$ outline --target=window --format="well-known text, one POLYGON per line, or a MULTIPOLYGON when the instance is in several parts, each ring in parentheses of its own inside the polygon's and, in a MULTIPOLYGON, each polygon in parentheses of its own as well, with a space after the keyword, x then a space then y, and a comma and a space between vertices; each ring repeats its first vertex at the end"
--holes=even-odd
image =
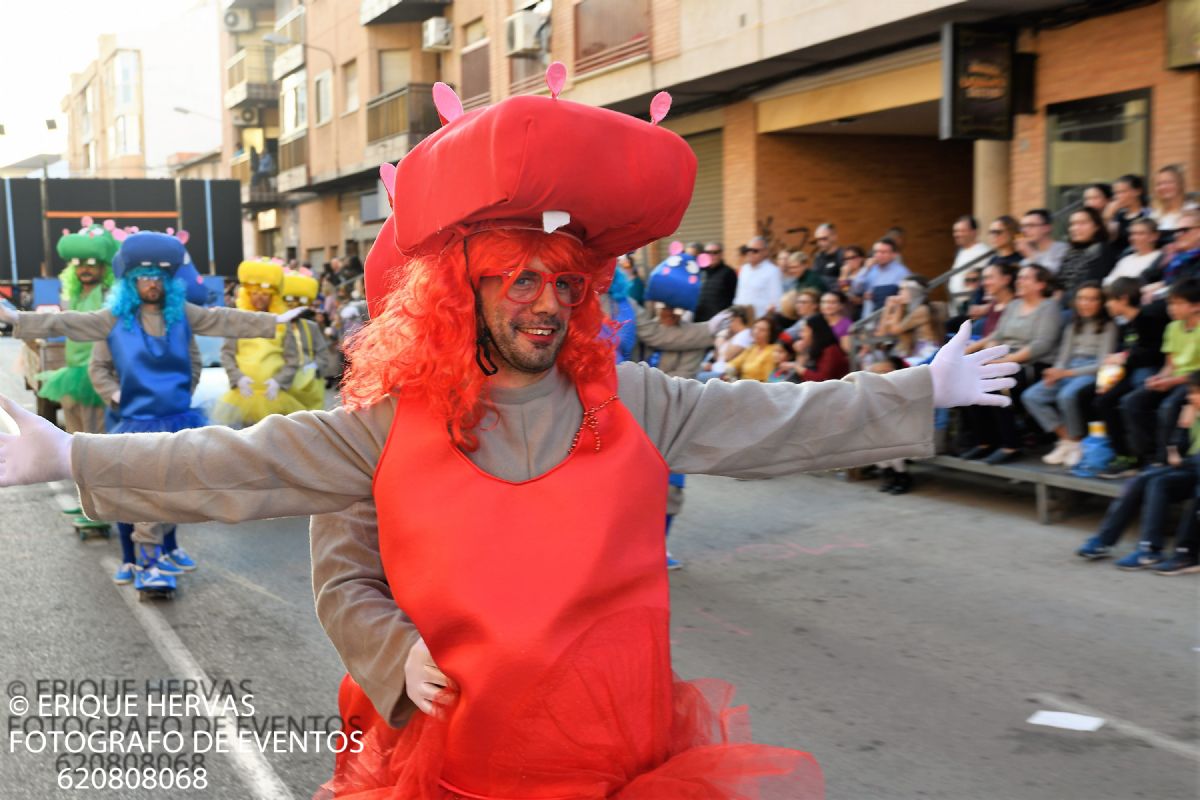
POLYGON ((380 94, 387 94, 408 85, 411 81, 411 58, 410 51, 406 49, 390 49, 379 51, 380 94))
POLYGON ((115 80, 114 91, 115 99, 118 106, 131 105, 135 103, 138 80, 139 62, 139 52, 123 50, 118 52, 114 58, 114 76, 115 80))
POLYGON ((350 113, 358 110, 359 106, 357 64, 353 59, 342 66, 343 100, 343 113, 350 113))
POLYGON ((327 71, 317 76, 314 80, 314 98, 315 124, 320 125, 329 121, 332 117, 332 75, 327 71))
POLYGON ((583 73, 649 52, 650 42, 650 0, 579 0, 575 6, 575 69, 577 73, 583 73))
POLYGON ((94 84, 89 84, 85 89, 83 93, 83 100, 81 106, 81 121, 82 135, 83 139, 87 140, 91 139, 93 135, 92 124, 93 115, 95 108, 95 93, 94 84))
POLYGON ((464 108, 469 109, 487 103, 490 98, 490 47, 484 22, 481 17, 463 26, 463 48, 461 52, 461 95, 464 108))
POLYGON ((280 121, 281 135, 285 136, 307 128, 307 82, 306 71, 301 70, 285 77, 281 84, 280 104, 281 108, 280 121))
POLYGON ((89 172, 93 171, 95 167, 95 142, 89 142, 84 145, 82 153, 82 165, 85 170, 89 172))
POLYGON ((139 121, 137 115, 121 115, 116 118, 110 137, 115 132, 115 140, 110 138, 110 152, 115 151, 116 156, 137 154, 140 150, 139 121))
POLYGON ((1047 106, 1047 199, 1050 210, 1056 212, 1078 202, 1087 185, 1096 182, 1111 182, 1122 174, 1147 175, 1148 169, 1150 91, 1142 90, 1047 106))

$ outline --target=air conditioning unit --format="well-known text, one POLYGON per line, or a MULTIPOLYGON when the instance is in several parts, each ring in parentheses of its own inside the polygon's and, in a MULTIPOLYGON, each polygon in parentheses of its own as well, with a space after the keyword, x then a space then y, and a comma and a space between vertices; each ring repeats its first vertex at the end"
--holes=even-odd
POLYGON ((231 114, 232 121, 235 126, 246 127, 258 127, 260 124, 260 117, 259 110, 255 108, 240 108, 232 111, 231 114))
POLYGON ((505 34, 506 56, 536 55, 542 52, 542 40, 540 33, 542 26, 547 23, 547 17, 532 10, 522 10, 510 16, 505 19, 505 34))
POLYGON ((453 30, 449 20, 443 17, 433 17, 424 21, 422 25, 422 50, 428 52, 447 52, 452 50, 453 30))
POLYGON ((223 17, 224 25, 227 31, 236 33, 243 32, 248 32, 254 30, 254 20, 252 11, 248 9, 230 9, 225 12, 223 17))

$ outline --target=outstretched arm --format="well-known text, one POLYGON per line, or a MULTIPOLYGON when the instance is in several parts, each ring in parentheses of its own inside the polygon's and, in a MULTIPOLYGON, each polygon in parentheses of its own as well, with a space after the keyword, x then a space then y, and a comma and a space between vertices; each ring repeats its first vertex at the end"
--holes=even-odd
POLYGON ((994 348, 971 355, 962 354, 970 328, 966 324, 928 367, 917 367, 886 374, 854 373, 842 380, 815 383, 707 382, 673 378, 639 364, 623 364, 618 367, 620 396, 674 472, 762 478, 798 472, 844 468, 885 460, 933 455, 933 408, 972 404, 1008 405, 1010 398, 989 393, 1010 388, 1017 365, 992 363, 1006 348, 994 348))
POLYGON ((0 434, 0 485, 13 485, 73 478, 79 487, 82 506, 90 517, 100 519, 154 519, 176 522, 215 520, 224 522, 334 512, 371 495, 371 480, 394 414, 394 403, 388 400, 362 412, 299 412, 289 416, 273 415, 243 432, 215 426, 168 434, 68 435, 4 397, 2 406, 16 420, 20 435, 0 434))
POLYGON ((203 307, 188 303, 185 307, 189 325, 195 334, 208 335, 229 338, 273 338, 276 334, 276 326, 278 322, 276 315, 224 307, 203 307))
POLYGON ((15 312, 4 310, 0 314, 0 319, 13 325, 13 337, 26 340, 62 336, 76 342, 99 341, 106 338, 116 322, 115 316, 107 308, 96 311, 88 312, 15 312))

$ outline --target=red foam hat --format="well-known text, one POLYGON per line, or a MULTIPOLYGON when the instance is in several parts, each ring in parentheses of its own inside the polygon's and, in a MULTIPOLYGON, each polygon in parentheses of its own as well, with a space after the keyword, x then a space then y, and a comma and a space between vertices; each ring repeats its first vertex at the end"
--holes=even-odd
POLYGON ((680 136, 656 125, 668 112, 671 98, 663 91, 651 102, 651 123, 622 113, 558 99, 566 71, 557 61, 546 73, 552 96, 518 96, 464 115, 459 100, 445 83, 434 86, 434 100, 445 126, 418 144, 396 167, 385 163, 380 173, 394 207, 365 264, 366 293, 373 312, 389 286, 388 272, 415 256, 440 252, 447 244, 475 230, 505 226, 537 227, 549 232, 557 230, 576 236, 595 254, 612 258, 674 233, 690 201, 696 175, 696 157, 680 136))

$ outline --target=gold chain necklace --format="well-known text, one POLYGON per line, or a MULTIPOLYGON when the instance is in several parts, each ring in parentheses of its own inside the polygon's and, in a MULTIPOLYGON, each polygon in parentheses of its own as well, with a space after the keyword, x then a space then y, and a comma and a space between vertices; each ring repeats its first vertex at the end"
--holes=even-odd
POLYGON ((580 437, 585 427, 590 430, 595 441, 595 451, 599 452, 601 448, 601 442, 599 432, 599 422, 596 414, 618 398, 615 394, 598 405, 585 410, 580 426, 574 436, 567 455, 574 452, 579 442, 580 437))

